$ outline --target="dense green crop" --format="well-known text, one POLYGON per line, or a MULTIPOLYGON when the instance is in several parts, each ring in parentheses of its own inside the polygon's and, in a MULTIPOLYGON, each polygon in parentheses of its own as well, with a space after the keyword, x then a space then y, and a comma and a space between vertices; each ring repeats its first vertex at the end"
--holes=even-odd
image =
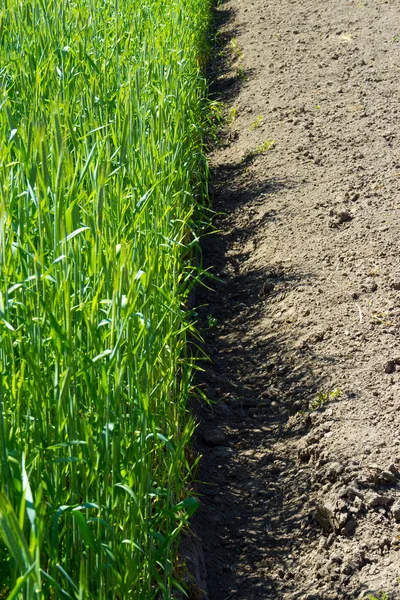
POLYGON ((197 504, 188 494, 191 469, 184 454, 194 426, 184 407, 190 389, 193 364, 185 340, 190 326, 184 307, 195 275, 191 262, 196 241, 190 229, 205 173, 199 124, 204 83, 198 71, 203 55, 210 5, 209 0, 46 0, 7 0, 0 14, 0 533, 0 598, 165 599, 173 597, 178 536, 197 504))

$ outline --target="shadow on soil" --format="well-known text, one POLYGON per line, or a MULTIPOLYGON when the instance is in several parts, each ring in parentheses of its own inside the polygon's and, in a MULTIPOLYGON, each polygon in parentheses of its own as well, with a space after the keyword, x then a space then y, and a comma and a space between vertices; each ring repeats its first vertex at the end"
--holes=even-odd
MULTIPOLYGON (((313 358, 307 350, 301 369, 293 370, 290 341, 278 330, 267 338, 261 333, 246 340, 246 330, 264 317, 266 308, 275 301, 276 291, 271 290, 266 299, 262 294, 264 282, 273 280, 276 288, 298 286, 305 275, 256 271, 245 274, 235 273, 226 250, 230 243, 223 234, 217 234, 204 251, 207 262, 213 261, 219 274, 227 273, 224 282, 217 285, 214 294, 207 294, 208 305, 199 312, 205 326, 208 313, 217 320, 217 325, 206 330, 206 350, 213 364, 206 370, 202 381, 204 392, 216 403, 210 407, 199 406, 197 412, 200 422, 196 445, 203 456, 200 471, 201 507, 198 518, 207 566, 208 591, 210 600, 269 598, 276 600, 278 589, 275 582, 281 571, 290 574, 291 533, 301 529, 300 514, 308 484, 305 468, 304 482, 298 474, 298 465, 288 463, 287 458, 276 453, 275 445, 294 433, 285 427, 296 400, 302 403, 318 390, 318 382, 313 375, 313 358)), ((305 427, 296 430, 295 435, 300 436, 306 431, 305 427)))
MULTIPOLYGON (((300 273, 280 265, 266 265, 265 269, 241 272, 240 267, 248 255, 247 249, 238 250, 233 257, 230 251, 234 243, 240 247, 244 240, 256 237, 260 223, 252 219, 233 228, 232 215, 237 211, 247 211, 266 194, 278 193, 289 182, 269 180, 254 187, 239 182, 245 166, 235 165, 215 174, 214 205, 221 213, 216 223, 218 231, 203 244, 204 263, 219 279, 213 291, 199 290, 198 303, 203 306, 198 312, 205 341, 205 350, 211 361, 199 381, 202 391, 214 402, 210 407, 199 401, 194 407, 199 423, 195 444, 201 455, 199 492, 201 505, 194 528, 201 539, 206 563, 208 600, 276 600, 289 591, 293 598, 305 598, 308 590, 291 589, 291 565, 296 547, 319 534, 312 514, 304 514, 303 506, 311 485, 308 465, 300 465, 283 452, 286 441, 302 438, 309 429, 304 419, 294 428, 287 426, 289 417, 307 406, 323 384, 318 375, 330 358, 316 354, 314 345, 300 344, 290 336, 290 329, 274 325, 258 327, 274 310, 276 303, 293 289, 313 277, 312 273, 300 273), (234 173, 233 177, 224 179, 225 173, 234 173)), ((281 217, 278 210, 264 215, 262 226, 281 217)))

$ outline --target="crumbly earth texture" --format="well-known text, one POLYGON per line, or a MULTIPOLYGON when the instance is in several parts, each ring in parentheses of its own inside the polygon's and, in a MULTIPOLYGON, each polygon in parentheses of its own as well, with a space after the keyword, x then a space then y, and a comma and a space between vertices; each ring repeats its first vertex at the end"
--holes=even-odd
POLYGON ((199 424, 195 444, 203 457, 199 471, 201 508, 193 525, 205 552, 208 600, 323 600, 377 598, 400 599, 400 266, 399 262, 400 192, 400 3, 394 0, 226 0, 215 9, 219 32, 212 76, 215 97, 224 103, 225 125, 211 155, 211 194, 217 232, 204 240, 204 263, 220 281, 208 281, 214 291, 202 290, 197 300, 210 363, 205 362, 199 384, 214 403, 210 406, 194 401, 199 424))

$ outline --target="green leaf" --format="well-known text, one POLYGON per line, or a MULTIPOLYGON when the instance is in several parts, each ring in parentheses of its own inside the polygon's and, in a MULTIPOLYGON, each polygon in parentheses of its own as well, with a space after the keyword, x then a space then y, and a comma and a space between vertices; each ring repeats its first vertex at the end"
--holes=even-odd
POLYGON ((73 510, 72 515, 76 522, 81 532, 83 538, 87 546, 89 546, 94 552, 98 552, 98 548, 95 542, 92 532, 88 526, 84 517, 77 509, 73 510))
POLYGON ((68 235, 66 237, 64 241, 69 241, 74 238, 80 234, 85 231, 90 230, 90 228, 86 226, 84 226, 75 230, 68 235))
POLYGON ((30 486, 28 477, 25 466, 25 457, 23 454, 22 459, 22 486, 25 497, 26 509, 27 515, 29 520, 31 524, 32 531, 35 532, 35 527, 36 513, 32 492, 30 486))
POLYGON ((0 493, 0 532, 3 539, 19 569, 26 571, 32 564, 32 559, 29 552, 28 544, 19 525, 19 523, 13 508, 10 502, 4 493, 0 493))
POLYGON ((190 497, 175 505, 174 509, 174 513, 175 512, 185 511, 187 517, 190 517, 195 513, 199 506, 199 503, 197 499, 193 497, 190 497))
POLYGON ((25 584, 35 567, 35 563, 33 563, 22 576, 18 577, 16 584, 7 597, 7 600, 13 600, 16 598, 23 586, 25 584))

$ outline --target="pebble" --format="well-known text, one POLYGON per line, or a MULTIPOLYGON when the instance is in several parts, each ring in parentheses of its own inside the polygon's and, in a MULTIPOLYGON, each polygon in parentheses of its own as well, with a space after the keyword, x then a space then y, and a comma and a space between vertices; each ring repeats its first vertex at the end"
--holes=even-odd
POLYGON ((371 281, 370 287, 370 291, 373 292, 377 291, 378 287, 377 283, 374 280, 372 283, 371 281))
POLYGON ((335 535, 336 534, 332 533, 327 537, 327 546, 330 547, 332 546, 335 540, 335 535))
POLYGON ((329 480, 333 483, 336 482, 339 476, 343 471, 343 467, 340 463, 336 462, 330 464, 327 470, 326 475, 329 480))
POLYGON ((349 211, 343 210, 344 211, 339 211, 337 214, 337 220, 339 224, 343 223, 350 222, 353 218, 349 211))
POLYGON ((348 520, 349 516, 347 511, 343 511, 345 512, 338 513, 337 516, 337 520, 339 528, 342 529, 346 524, 348 520))
POLYGON ((355 571, 353 563, 351 561, 347 561, 343 563, 340 569, 341 574, 350 575, 355 571))
POLYGON ((378 481, 380 484, 387 485, 396 485, 397 483, 397 477, 395 473, 390 470, 385 470, 378 474, 378 481))
POLYGON ((394 373, 396 370, 396 365, 394 360, 390 360, 386 362, 384 369, 385 373, 390 374, 394 373))
POLYGON ((343 559, 342 558, 339 554, 336 553, 332 553, 330 557, 331 562, 337 564, 341 564, 343 559))
POLYGON ((385 506, 389 504, 393 501, 392 497, 386 495, 382 495, 378 493, 371 491, 370 491, 366 493, 365 498, 365 502, 368 507, 371 508, 379 506, 385 506))
POLYGON ((298 400, 297 400, 293 403, 293 409, 294 411, 298 411, 302 409, 302 401, 298 400))
POLYGON ((353 534, 356 528, 357 524, 357 523, 355 519, 349 519, 342 530, 343 534, 345 535, 349 535, 353 534))
POLYGON ((264 296, 269 294, 274 290, 275 286, 275 285, 272 281, 268 281, 268 280, 263 283, 260 293, 260 296, 264 296))

